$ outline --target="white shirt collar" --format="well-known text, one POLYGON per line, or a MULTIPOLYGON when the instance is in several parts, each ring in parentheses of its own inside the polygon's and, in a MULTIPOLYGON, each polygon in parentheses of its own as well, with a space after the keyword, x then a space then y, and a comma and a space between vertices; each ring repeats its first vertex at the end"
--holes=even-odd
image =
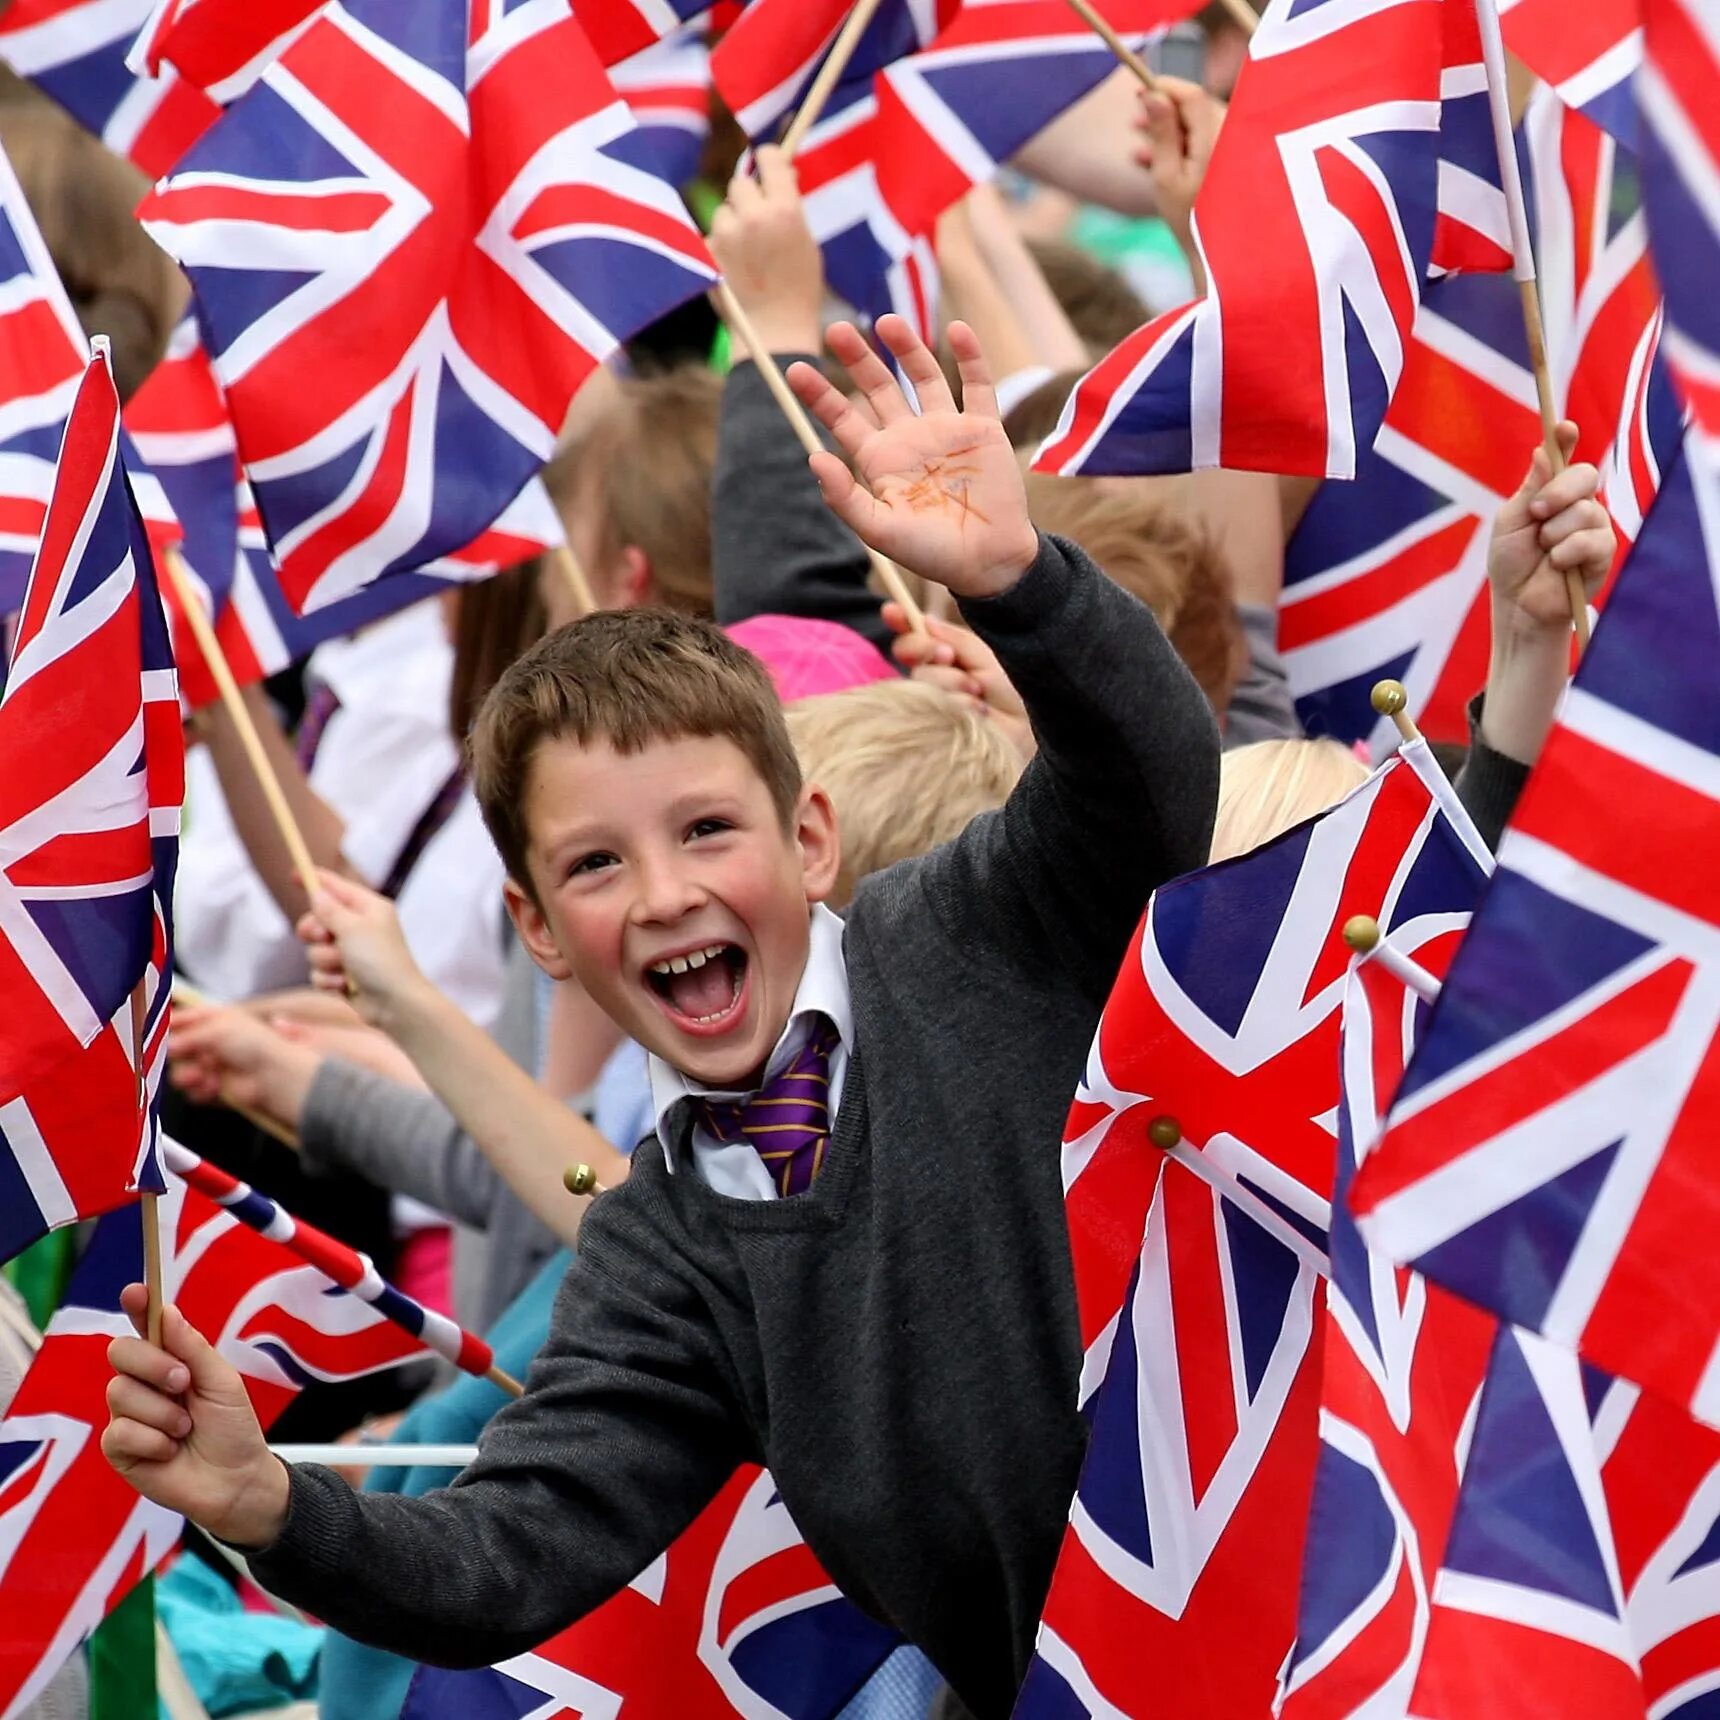
MULTIPOLYGON (((808 956, 787 1025, 765 1066, 766 1079, 795 1056, 806 1036, 811 1018, 820 1014, 831 1021, 843 1047, 852 1043, 852 1004, 843 946, 845 928, 843 920, 821 902, 810 909, 808 956)), ((733 1101, 744 1094, 710 1088, 696 1081, 653 1053, 646 1056, 655 1130, 671 1172, 674 1168, 673 1139, 673 1112, 678 1103, 697 1096, 733 1101)))

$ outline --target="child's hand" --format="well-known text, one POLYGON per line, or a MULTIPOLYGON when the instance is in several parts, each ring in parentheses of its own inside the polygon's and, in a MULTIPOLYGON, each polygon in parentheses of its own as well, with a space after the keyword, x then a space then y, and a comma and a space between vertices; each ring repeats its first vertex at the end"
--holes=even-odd
POLYGON ((1196 83, 1161 75, 1156 90, 1140 92, 1138 130, 1144 135, 1136 157, 1152 174, 1159 211, 1189 260, 1198 291, 1205 291, 1200 260, 1192 239, 1192 207, 1206 174, 1226 112, 1225 104, 1196 83))
MULTIPOLYGON (((109 1463, 144 1497, 187 1517, 218 1538, 243 1548, 265 1547, 279 1535, 287 1513, 288 1475, 285 1466, 270 1452, 240 1376, 171 1305, 163 1310, 161 1347, 150 1344, 142 1336, 114 1339, 107 1353, 116 1375, 106 1390, 111 1419, 100 1441, 109 1463)), ((121 1305, 141 1335, 146 1307, 145 1286, 133 1283, 122 1292, 121 1305)))
MULTIPOLYGON (((1545 449, 1536 447, 1523 486, 1504 505, 1495 519, 1487 567, 1492 588, 1495 630, 1568 632, 1572 619, 1566 571, 1579 570, 1587 597, 1591 602, 1609 572, 1616 549, 1616 538, 1605 508, 1596 500, 1598 473, 1592 464, 1571 465, 1554 477, 1545 449)), ((1577 444, 1578 426, 1568 421, 1559 426, 1559 440, 1567 459, 1577 444)))
POLYGON ((794 168, 776 145, 765 145, 756 154, 756 178, 737 175, 711 223, 711 252, 768 350, 775 353, 818 351, 824 290, 822 254, 805 219, 794 168))
POLYGON ((906 613, 892 602, 882 612, 887 625, 900 636, 893 643, 893 654, 914 680, 934 685, 991 720, 1024 758, 1033 758, 1037 748, 1025 706, 990 647, 969 629, 927 616, 925 632, 910 631, 906 613))
POLYGON ((962 377, 964 402, 959 411, 937 362, 901 317, 880 318, 876 330, 917 391, 921 409, 916 415, 897 380, 851 324, 839 321, 828 332, 828 343, 864 399, 851 403, 808 363, 791 366, 787 378, 802 402, 823 422, 858 469, 860 482, 832 453, 809 456, 826 502, 870 547, 964 598, 994 596, 1012 587, 1035 559, 1038 539, 1028 514, 1022 473, 1003 430, 987 365, 972 330, 960 321, 949 324, 948 338, 962 377))
POLYGON ((266 1115, 296 1132, 309 1087, 323 1058, 244 1009, 174 1006, 168 1043, 169 1077, 176 1089, 198 1104, 226 1104, 266 1115))
POLYGON ((380 894, 326 869, 320 873, 321 888, 295 930, 306 946, 313 985, 325 991, 346 993, 364 1020, 387 1031, 391 1017, 403 1002, 429 985, 406 946, 394 905, 380 894))

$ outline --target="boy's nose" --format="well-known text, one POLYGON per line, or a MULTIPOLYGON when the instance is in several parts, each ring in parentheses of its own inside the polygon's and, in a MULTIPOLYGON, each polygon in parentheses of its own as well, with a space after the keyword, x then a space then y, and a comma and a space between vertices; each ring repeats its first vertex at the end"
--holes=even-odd
POLYGON ((639 889, 634 906, 635 918, 646 923, 671 923, 703 904, 704 891, 680 868, 668 863, 642 869, 639 889))

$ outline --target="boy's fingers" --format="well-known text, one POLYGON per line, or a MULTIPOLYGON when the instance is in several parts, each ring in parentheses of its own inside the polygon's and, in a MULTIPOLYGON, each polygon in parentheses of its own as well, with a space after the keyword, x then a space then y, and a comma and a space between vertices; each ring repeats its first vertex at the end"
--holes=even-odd
MULTIPOLYGON (((118 1374, 131 1377, 147 1388, 172 1397, 190 1388, 192 1376, 187 1364, 162 1347, 150 1344, 144 1337, 120 1337, 112 1340, 108 1348, 108 1361, 118 1374)), ((134 1311, 128 1306, 126 1311, 130 1316, 134 1311)))
POLYGON ((785 157, 779 145, 770 144, 760 147, 755 154, 755 168, 758 182, 765 196, 772 198, 798 195, 798 178, 791 159, 785 157))
POLYGON ((111 1421, 103 1431, 100 1443, 103 1454, 114 1467, 123 1470, 136 1464, 170 1462, 181 1450, 179 1442, 158 1430, 129 1419, 111 1421))
POLYGON ((1591 530, 1604 529, 1609 523, 1605 510, 1598 501, 1588 498, 1574 503, 1541 524, 1539 528, 1539 538, 1543 547, 1550 549, 1578 533, 1591 530))
POLYGON ((1558 443, 1567 461, 1573 455, 1580 437, 1579 426, 1573 420, 1563 420, 1558 425, 1555 432, 1558 443))
POLYGON ((827 506, 865 542, 871 543, 880 505, 867 489, 856 481, 845 465, 833 455, 822 451, 809 457, 809 463, 819 483, 822 496, 827 506))
POLYGON ((894 355, 917 393, 921 412, 954 412, 956 404, 945 376, 935 357, 901 317, 889 316, 880 320, 879 331, 887 346, 894 355))
POLYGON ((107 1382, 106 1401, 111 1416, 130 1420, 158 1430, 176 1440, 187 1438, 192 1430, 192 1417, 175 1398, 158 1391, 135 1378, 124 1374, 117 1374, 107 1382))
MULTIPOLYGON (((881 427, 911 417, 913 413, 899 385, 883 362, 850 323, 836 323, 828 332, 827 339, 831 350, 847 370, 853 384, 866 398, 881 427)), ((882 335, 885 318, 881 319, 878 328, 882 335)))
POLYGON ((1001 420, 995 389, 978 337, 969 325, 957 319, 948 326, 947 335, 962 383, 963 396, 962 407, 966 415, 1001 420))
POLYGON ((1535 497, 1534 510, 1538 517, 1547 518, 1594 497, 1599 489, 1599 473, 1594 466, 1587 463, 1568 467, 1556 475, 1551 476, 1535 497))
POLYGON ((790 366, 787 379, 794 393, 851 457, 856 457, 867 441, 879 429, 869 414, 832 386, 824 376, 811 365, 802 361, 790 366))
POLYGON ((1585 570, 1585 577, 1592 574, 1596 583, 1608 572, 1616 546, 1616 541, 1610 527, 1590 527, 1561 542, 1549 552, 1548 559, 1552 566, 1560 572, 1576 569, 1585 570))

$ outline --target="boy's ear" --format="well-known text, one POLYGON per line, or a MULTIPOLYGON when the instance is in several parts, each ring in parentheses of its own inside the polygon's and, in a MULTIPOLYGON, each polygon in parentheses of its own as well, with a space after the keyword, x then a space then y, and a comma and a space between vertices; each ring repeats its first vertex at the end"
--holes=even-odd
POLYGON ((615 608, 633 608, 643 606, 651 601, 654 585, 651 563, 647 552, 637 545, 629 544, 623 548, 613 573, 617 586, 615 608))
POLYGON ((809 784, 802 790, 796 816, 795 836, 801 851, 805 891, 808 902, 822 902, 830 896, 840 872, 840 836, 834 807, 827 793, 816 784, 809 784))
POLYGON ((509 876, 504 881, 504 902, 518 936, 536 965, 549 977, 558 981, 569 979, 573 971, 555 945, 546 918, 530 894, 509 876))

